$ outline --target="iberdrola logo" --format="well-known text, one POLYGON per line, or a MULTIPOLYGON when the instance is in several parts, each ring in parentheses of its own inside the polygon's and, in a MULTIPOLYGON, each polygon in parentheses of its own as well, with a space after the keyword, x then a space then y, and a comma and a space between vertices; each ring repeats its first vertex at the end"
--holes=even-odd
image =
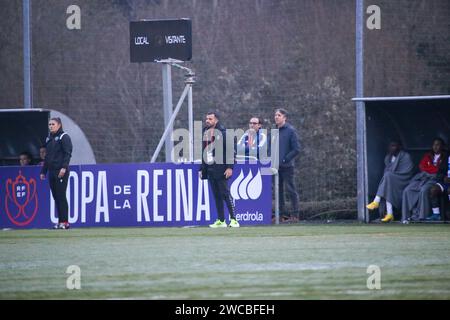
POLYGON ((12 223, 18 226, 26 226, 34 219, 38 209, 38 201, 36 191, 36 181, 32 178, 28 180, 23 176, 21 171, 19 171, 19 175, 14 179, 16 180, 8 179, 6 183, 5 210, 12 223))

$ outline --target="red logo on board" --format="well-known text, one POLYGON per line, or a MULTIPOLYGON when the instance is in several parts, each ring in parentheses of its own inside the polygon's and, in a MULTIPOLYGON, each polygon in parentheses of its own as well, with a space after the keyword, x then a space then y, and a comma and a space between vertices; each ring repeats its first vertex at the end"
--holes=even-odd
POLYGON ((6 182, 6 186, 5 209, 8 216, 12 223, 18 226, 26 226, 34 219, 38 209, 38 201, 36 191, 36 183, 35 179, 31 178, 28 180, 23 176, 21 170, 15 180, 9 179, 6 182))

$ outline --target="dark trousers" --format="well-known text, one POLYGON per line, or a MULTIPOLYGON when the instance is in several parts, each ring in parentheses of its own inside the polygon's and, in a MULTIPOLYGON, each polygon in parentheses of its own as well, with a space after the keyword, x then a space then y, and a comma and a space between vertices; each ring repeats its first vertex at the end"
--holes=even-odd
POLYGON ((450 190, 447 185, 443 184, 444 183, 440 183, 435 185, 430 189, 430 196, 431 204, 432 208, 436 208, 443 207, 447 200, 446 197, 450 194, 450 190), (442 188, 444 189, 442 192, 442 188))
POLYGON ((49 183, 52 194, 55 201, 55 204, 58 217, 60 223, 64 222, 68 222, 68 204, 66 196, 66 191, 68 183, 69 171, 67 170, 63 178, 58 178, 59 170, 55 171, 56 170, 49 170, 49 183))
POLYGON ((440 208, 441 204, 441 194, 437 195, 431 195, 431 204, 432 208, 440 208))
POLYGON ((286 191, 288 195, 292 205, 292 212, 297 216, 299 212, 299 196, 295 188, 294 177, 294 167, 279 167, 279 194, 280 214, 286 214, 285 193, 285 188, 286 186, 286 191))
POLYGON ((227 206, 229 213, 231 219, 235 219, 235 208, 233 200, 231 196, 230 191, 228 185, 228 181, 224 178, 217 179, 210 177, 208 180, 211 186, 213 193, 216 205, 218 217, 219 220, 223 221, 225 220, 224 211, 224 201, 227 206))

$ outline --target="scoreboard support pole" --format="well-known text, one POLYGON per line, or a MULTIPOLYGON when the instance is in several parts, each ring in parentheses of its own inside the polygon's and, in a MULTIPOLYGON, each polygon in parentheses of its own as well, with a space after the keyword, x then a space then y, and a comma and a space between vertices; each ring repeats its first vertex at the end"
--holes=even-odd
MULTIPOLYGON (((162 63, 162 71, 163 93, 163 98, 164 120, 164 124, 166 128, 169 126, 169 121, 171 117, 173 112, 172 89, 171 66, 169 63, 162 63)), ((165 158, 166 162, 171 162, 172 160, 173 142, 170 135, 168 135, 165 140, 165 158)), ((173 129, 173 125, 170 125, 170 133, 173 129)))
POLYGON ((170 94, 166 94, 166 89, 164 89, 164 101, 165 117, 166 115, 166 99, 170 99, 170 105, 168 104, 170 111, 170 116, 165 124, 165 130, 151 159, 151 163, 155 163, 164 143, 166 142, 166 160, 173 161, 172 156, 173 144, 172 142, 173 124, 177 116, 186 97, 188 98, 188 111, 189 133, 189 162, 194 162, 194 130, 193 107, 193 91, 192 87, 195 82, 194 78, 195 74, 191 69, 180 65, 181 61, 173 59, 166 59, 164 60, 160 60, 154 61, 163 65, 163 80, 171 83, 163 83, 163 88, 170 88, 170 94), (173 112, 171 107, 172 97, 171 91, 172 86, 171 81, 171 66, 187 71, 184 90, 173 112), (167 140, 170 140, 171 146, 170 153, 167 153, 167 140), (167 71, 166 78, 164 75, 167 71))

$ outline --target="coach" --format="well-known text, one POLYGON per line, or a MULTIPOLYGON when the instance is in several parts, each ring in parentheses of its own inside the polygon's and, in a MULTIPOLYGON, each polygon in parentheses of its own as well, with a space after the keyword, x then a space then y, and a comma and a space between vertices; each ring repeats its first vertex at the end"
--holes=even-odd
POLYGON ((230 217, 229 227, 239 227, 239 223, 235 220, 235 208, 228 184, 228 180, 232 175, 234 162, 234 143, 229 143, 233 150, 227 150, 226 128, 219 123, 219 116, 217 112, 207 112, 205 123, 205 127, 203 130, 202 157, 202 161, 199 173, 200 179, 208 179, 210 185, 213 192, 217 210, 218 217, 214 224, 209 225, 213 228, 227 227, 224 214, 224 201, 227 206, 230 217))
POLYGON ((279 139, 278 143, 279 157, 279 186, 280 206, 280 210, 283 220, 291 219, 293 221, 298 220, 299 208, 299 197, 295 187, 294 176, 294 159, 300 154, 300 145, 297 133, 294 127, 287 122, 287 118, 288 114, 286 110, 280 108, 275 110, 274 118, 276 126, 279 131, 278 135, 279 139), (284 190, 285 186, 292 204, 292 213, 295 215, 289 214, 290 218, 286 216, 286 209, 284 195, 284 190))
POLYGON ((55 229, 69 229, 68 216, 68 204, 66 196, 66 191, 68 183, 69 173, 69 164, 72 152, 72 144, 71 139, 68 134, 63 131, 61 119, 59 118, 51 118, 49 122, 49 135, 46 140, 45 144, 47 152, 44 161, 40 176, 41 180, 45 179, 47 172, 49 176, 49 184, 55 203, 58 215, 59 223, 54 226, 55 229))

